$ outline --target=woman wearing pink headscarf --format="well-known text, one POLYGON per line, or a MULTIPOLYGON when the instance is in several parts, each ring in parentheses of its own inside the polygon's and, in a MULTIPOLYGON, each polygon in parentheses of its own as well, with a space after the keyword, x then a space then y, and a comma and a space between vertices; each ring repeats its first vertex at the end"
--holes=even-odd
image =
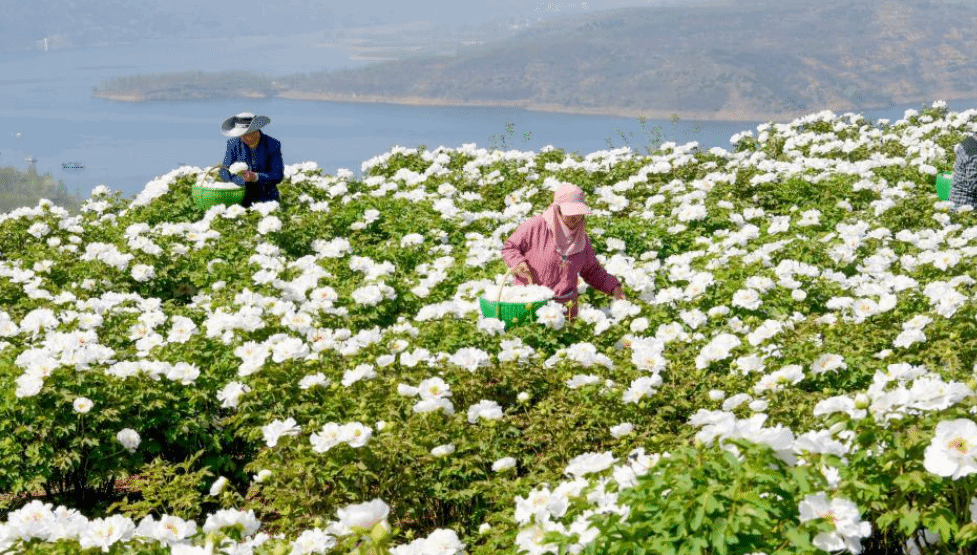
POLYGON ((577 314, 577 286, 578 276, 582 277, 586 283, 618 299, 624 299, 623 289, 619 280, 605 271, 597 260, 586 232, 585 215, 591 212, 584 202, 584 193, 580 188, 572 185, 562 185, 555 191, 553 203, 540 215, 532 217, 520 225, 503 245, 502 256, 507 265, 513 269, 515 285, 539 284, 551 288, 555 293, 557 302, 570 303, 570 317, 577 314))

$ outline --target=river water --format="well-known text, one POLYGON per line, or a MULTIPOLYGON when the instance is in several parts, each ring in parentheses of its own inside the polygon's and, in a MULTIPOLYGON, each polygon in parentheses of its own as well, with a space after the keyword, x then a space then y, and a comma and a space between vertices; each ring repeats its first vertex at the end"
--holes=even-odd
MULTIPOLYGON (((62 180, 71 192, 84 196, 101 183, 130 196, 141 190, 146 182, 181 165, 209 166, 222 161, 226 139, 219 133, 221 120, 244 110, 269 116, 273 121, 264 131, 282 141, 285 164, 314 160, 330 175, 345 167, 360 176, 361 163, 396 146, 458 147, 469 142, 482 147, 501 146, 507 123, 513 124, 513 134, 505 137, 508 147, 534 151, 548 145, 583 154, 623 144, 617 132, 628 134, 632 148, 640 150, 649 140, 635 118, 559 114, 508 108, 437 107, 299 101, 282 99, 253 100, 237 99, 191 102, 124 103, 90 97, 92 88, 104 79, 126 75, 189 70, 249 70, 273 76, 360 66, 371 62, 350 59, 350 49, 315 46, 318 36, 300 35, 285 38, 253 37, 173 43, 147 42, 121 46, 0 54, 0 166, 27 167, 27 158, 35 159, 36 170, 62 180), (249 67, 215 67, 214 60, 249 60, 249 67), (80 163, 84 169, 63 169, 64 163, 80 163)), ((683 143, 694 139, 704 148, 729 147, 729 137, 743 130, 754 129, 760 122, 686 121, 647 121, 646 130, 660 126, 668 139, 683 143)), ((865 117, 899 119, 906 108, 920 108, 922 102, 862 112, 865 117)), ((950 109, 959 111, 974 106, 976 101, 948 101, 950 109)))

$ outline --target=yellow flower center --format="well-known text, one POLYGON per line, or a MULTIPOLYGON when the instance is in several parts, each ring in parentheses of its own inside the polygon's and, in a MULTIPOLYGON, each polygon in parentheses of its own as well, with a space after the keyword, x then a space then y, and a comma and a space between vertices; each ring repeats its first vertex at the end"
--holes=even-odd
POLYGON ((955 438, 948 443, 948 448, 953 449, 957 451, 962 454, 966 454, 971 448, 969 444, 965 439, 961 438, 955 438))

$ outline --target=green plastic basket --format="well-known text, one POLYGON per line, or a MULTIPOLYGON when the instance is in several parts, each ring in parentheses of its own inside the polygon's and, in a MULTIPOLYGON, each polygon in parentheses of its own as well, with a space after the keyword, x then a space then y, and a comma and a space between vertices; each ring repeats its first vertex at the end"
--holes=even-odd
POLYGON ((949 200, 953 173, 941 173, 943 172, 937 174, 936 179, 936 190, 938 195, 941 200, 945 201, 949 200))
MULTIPOLYGON (((206 210, 213 206, 220 204, 228 205, 239 204, 243 201, 245 194, 245 187, 238 187, 234 189, 210 189, 202 187, 195 183, 192 187, 191 192, 191 196, 196 205, 202 210, 206 210)), ((209 168, 205 174, 205 180, 211 171, 222 169, 218 166, 209 168)))
POLYGON ((535 311, 548 303, 550 299, 525 303, 501 302, 502 287, 514 270, 510 268, 499 283, 499 295, 495 301, 488 300, 483 297, 479 298, 480 306, 483 317, 500 319, 504 322, 506 329, 529 322, 535 322, 535 311))

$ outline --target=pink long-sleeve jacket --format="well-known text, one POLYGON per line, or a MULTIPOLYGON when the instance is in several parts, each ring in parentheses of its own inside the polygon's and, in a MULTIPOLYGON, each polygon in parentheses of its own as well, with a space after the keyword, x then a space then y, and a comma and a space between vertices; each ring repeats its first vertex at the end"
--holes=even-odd
MULTIPOLYGON (((571 316, 575 316, 577 311, 577 289, 578 275, 591 286, 610 295, 621 282, 600 266, 588 236, 585 249, 567 257, 565 269, 561 264, 563 258, 556 252, 555 241, 542 215, 537 215, 527 220, 516 229, 502 247, 502 256, 508 267, 515 268, 525 260, 532 271, 534 283, 551 288, 556 294, 556 300, 564 304, 572 300, 571 316)), ((513 277, 513 283, 517 285, 529 285, 526 281, 519 277, 513 277)))

